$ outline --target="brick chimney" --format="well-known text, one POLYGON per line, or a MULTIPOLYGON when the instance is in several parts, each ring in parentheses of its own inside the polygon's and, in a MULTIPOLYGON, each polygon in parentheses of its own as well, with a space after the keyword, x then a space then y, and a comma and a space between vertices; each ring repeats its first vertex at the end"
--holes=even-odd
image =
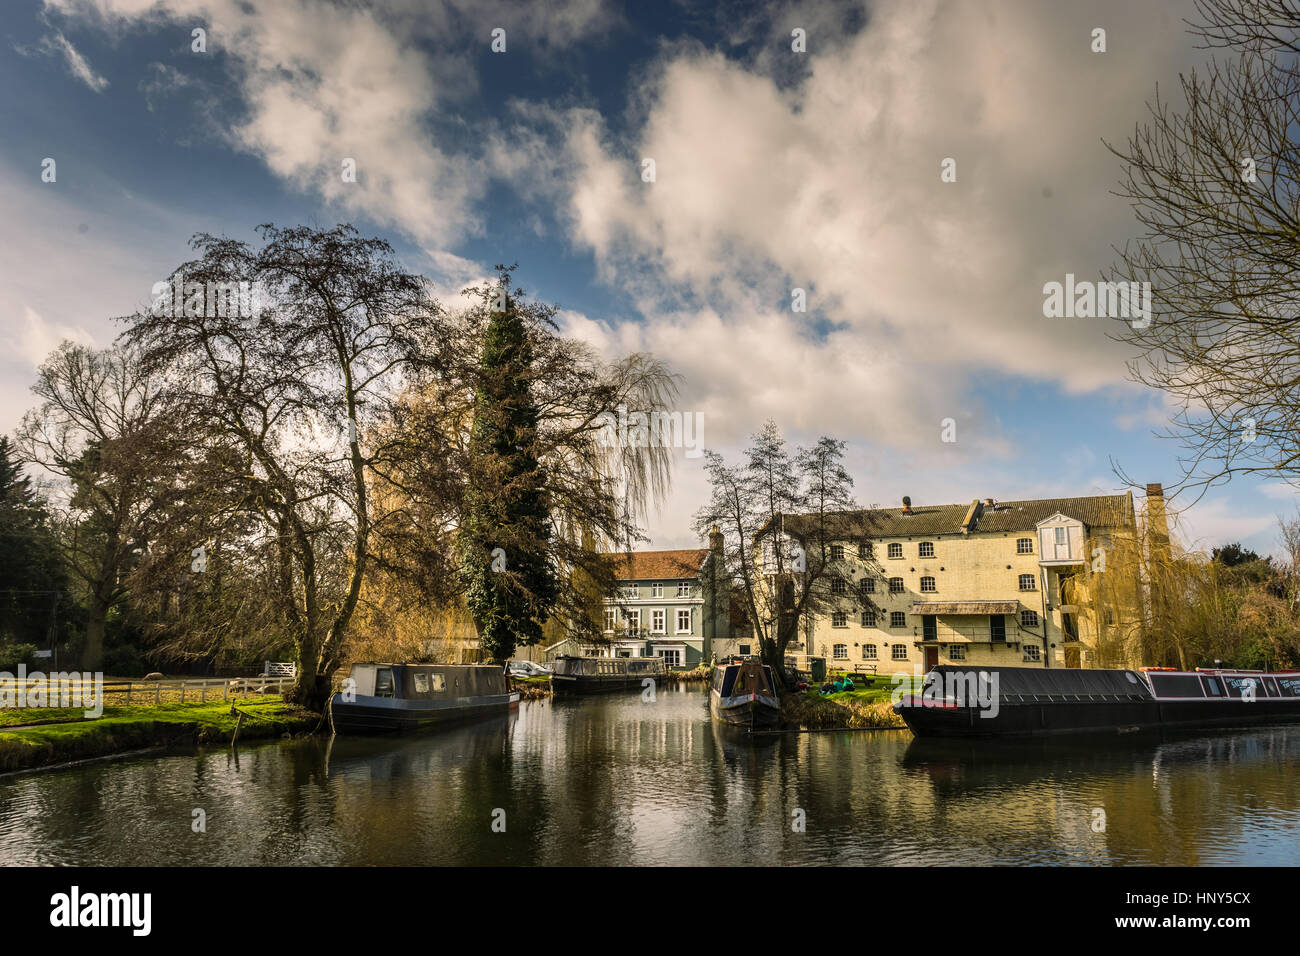
POLYGON ((1165 499, 1161 483, 1147 483, 1146 488, 1146 512, 1147 532, 1152 549, 1168 554, 1171 543, 1165 499))

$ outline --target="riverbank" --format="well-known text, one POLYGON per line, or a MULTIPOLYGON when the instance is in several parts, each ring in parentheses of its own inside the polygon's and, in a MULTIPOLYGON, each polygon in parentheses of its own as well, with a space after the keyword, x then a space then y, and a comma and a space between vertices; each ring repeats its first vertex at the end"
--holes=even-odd
MULTIPOLYGON (((237 716, 231 714, 231 702, 106 707, 100 719, 86 719, 79 709, 0 710, 0 773, 24 770, 158 746, 229 742, 235 732, 237 716)), ((240 740, 299 735, 312 732, 321 726, 322 717, 294 707, 275 696, 240 701, 236 707, 246 715, 238 734, 240 740)))

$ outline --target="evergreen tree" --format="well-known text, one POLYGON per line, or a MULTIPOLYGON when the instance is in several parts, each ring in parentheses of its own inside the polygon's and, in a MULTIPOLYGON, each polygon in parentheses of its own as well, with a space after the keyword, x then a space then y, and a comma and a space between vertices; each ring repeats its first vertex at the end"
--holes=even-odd
POLYGON ((533 354, 527 322, 509 291, 510 272, 502 270, 500 289, 490 290, 484 301, 492 311, 482 349, 473 423, 469 441, 470 472, 464 520, 458 542, 467 599, 483 652, 494 662, 505 663, 519 646, 536 643, 559 595, 559 580, 549 556, 551 534, 545 470, 540 466, 537 449, 538 409, 532 394, 533 354))
POLYGON ((51 627, 56 619, 56 604, 63 595, 66 580, 45 510, 38 499, 9 439, 0 435, 0 644, 32 644, 45 647, 52 638, 51 627))

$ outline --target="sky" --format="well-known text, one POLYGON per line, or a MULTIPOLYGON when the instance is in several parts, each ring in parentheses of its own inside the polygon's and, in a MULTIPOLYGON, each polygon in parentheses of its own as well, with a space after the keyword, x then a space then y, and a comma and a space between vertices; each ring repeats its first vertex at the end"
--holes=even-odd
MULTIPOLYGON (((63 338, 104 347, 179 263, 197 231, 253 240, 256 225, 349 223, 392 241, 406 267, 428 276, 445 304, 499 263, 519 263, 515 279, 537 298, 559 305, 562 329, 613 357, 649 350, 682 375, 678 409, 703 415, 705 445, 734 459, 763 421, 774 419, 794 446, 828 435, 844 439, 857 502, 865 506, 1100 494, 1125 490, 1120 470, 1138 483, 1178 481, 1180 447, 1156 434, 1170 415, 1164 396, 1130 380, 1112 319, 1045 318, 1043 284, 1099 277, 1138 230, 1130 207, 1114 195, 1123 167, 1106 144, 1122 147, 1153 97, 1206 57, 1185 30, 1188 2, 1101 2, 676 3, 453 0, 327 3, 284 0, 6 0, 0 43, 0 431, 18 425, 40 362, 63 338), (1105 29, 1106 52, 1092 52, 1095 29, 1105 29), (793 310, 793 290, 804 290, 807 311, 793 310), (343 161, 355 162, 356 182, 343 181, 343 161), (946 159, 955 160, 955 182, 940 176, 946 159), (41 180, 47 158, 55 161, 55 181, 41 180)), ((1275 520, 1298 507, 1294 488, 1243 476, 1185 508, 1176 521, 1186 545, 1206 549, 1229 541, 1280 554, 1275 520)), ((677 450, 671 497, 647 520, 651 547, 696 547, 690 518, 708 497, 702 459, 677 450)))

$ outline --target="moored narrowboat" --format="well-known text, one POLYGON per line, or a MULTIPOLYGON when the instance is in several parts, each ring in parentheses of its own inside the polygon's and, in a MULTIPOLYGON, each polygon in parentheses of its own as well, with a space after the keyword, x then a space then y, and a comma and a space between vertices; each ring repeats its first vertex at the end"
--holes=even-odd
POLYGON ((520 694, 510 691, 503 669, 492 665, 460 665, 381 663, 358 663, 353 665, 342 691, 333 695, 330 701, 330 716, 335 732, 345 734, 402 732, 423 729, 440 724, 502 714, 519 705, 520 694))
POLYGON ((715 665, 710 692, 710 713, 715 720, 728 725, 752 729, 777 726, 780 722, 780 705, 771 668, 756 661, 734 661, 715 665))
POLYGON ((598 693, 617 690, 641 689, 646 679, 660 680, 666 673, 665 661, 657 657, 638 658, 561 656, 555 659, 551 679, 553 694, 560 695, 598 693))
POLYGON ((1095 670, 995 667, 980 669, 944 665, 933 668, 926 676, 922 694, 905 696, 893 707, 917 737, 1031 736, 1069 734, 1114 734, 1179 729, 1227 728, 1300 719, 1300 672, 1273 672, 1221 669, 1176 670, 1169 668, 1144 668, 1140 670, 1095 670))

